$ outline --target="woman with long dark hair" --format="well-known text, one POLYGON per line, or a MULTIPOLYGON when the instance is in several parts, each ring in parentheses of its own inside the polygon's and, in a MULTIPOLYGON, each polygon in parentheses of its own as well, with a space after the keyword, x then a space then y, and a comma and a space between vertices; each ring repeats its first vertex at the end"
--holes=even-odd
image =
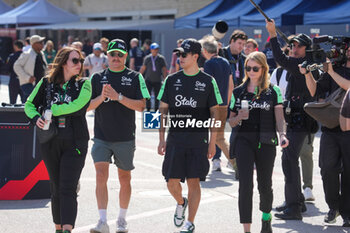
POLYGON ((271 222, 271 213, 273 196, 272 187, 272 175, 276 153, 276 147, 279 141, 282 148, 287 147, 289 142, 286 136, 285 125, 282 102, 282 96, 280 90, 277 86, 270 84, 269 67, 264 53, 258 52, 253 52, 246 57, 245 64, 245 76, 241 85, 234 89, 230 107, 231 112, 229 121, 232 128, 240 125, 233 147, 235 152, 238 169, 240 175, 239 180, 239 204, 240 222, 243 224, 244 232, 250 232, 252 220, 253 173, 255 163, 257 174, 258 188, 260 196, 260 209, 263 213, 262 218, 262 226, 261 233, 272 233, 271 222), (279 140, 277 139, 276 128, 279 134, 279 140))
POLYGON ((80 52, 76 49, 69 47, 65 47, 59 51, 54 61, 53 66, 48 75, 42 78, 28 98, 25 107, 25 113, 38 128, 43 129, 46 124, 57 127, 57 134, 45 143, 41 143, 41 153, 49 174, 50 179, 51 201, 53 220, 56 229, 56 233, 62 232, 69 233, 74 227, 77 214, 77 186, 85 161, 88 146, 89 134, 85 114, 91 98, 91 85, 90 80, 82 79, 83 65, 84 60, 80 52), (47 110, 51 110, 52 114, 52 118, 51 123, 42 117, 47 110))

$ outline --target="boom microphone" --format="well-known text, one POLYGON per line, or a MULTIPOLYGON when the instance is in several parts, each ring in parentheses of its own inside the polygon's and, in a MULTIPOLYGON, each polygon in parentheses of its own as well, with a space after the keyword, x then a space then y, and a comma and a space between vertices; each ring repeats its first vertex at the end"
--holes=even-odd
MULTIPOLYGON (((270 22, 272 21, 265 13, 260 7, 260 6, 256 4, 253 0, 249 0, 256 9, 264 16, 266 20, 270 22)), ((275 27, 277 32, 281 37, 288 45, 289 41, 286 35, 277 27, 275 27)))

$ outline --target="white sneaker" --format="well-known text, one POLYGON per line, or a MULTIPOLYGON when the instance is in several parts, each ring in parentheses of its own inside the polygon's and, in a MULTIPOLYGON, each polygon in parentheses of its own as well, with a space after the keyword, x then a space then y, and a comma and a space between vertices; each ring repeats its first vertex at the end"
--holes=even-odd
POLYGON ((226 167, 232 170, 234 170, 234 169, 230 161, 228 161, 226 167))
POLYGON ((124 233, 128 232, 127 223, 125 219, 123 218, 118 218, 117 222, 116 225, 117 223, 117 228, 116 233, 124 233))
POLYGON ((110 231, 109 232, 109 227, 107 223, 106 222, 102 222, 100 219, 99 221, 95 227, 91 229, 90 228, 90 233, 109 233, 110 231))
POLYGON ((312 189, 308 187, 306 189, 305 187, 303 194, 306 202, 307 201, 315 201, 315 198, 312 192, 312 189))
POLYGON ((174 216, 174 225, 177 227, 181 227, 183 224, 185 220, 185 213, 188 203, 188 202, 187 198, 183 197, 184 201, 184 205, 181 205, 177 204, 174 216))
POLYGON ((212 162, 212 171, 221 171, 221 163, 220 159, 214 159, 212 162))
POLYGON ((187 220, 184 226, 181 230, 180 233, 193 233, 195 229, 195 225, 192 223, 188 221, 187 220))

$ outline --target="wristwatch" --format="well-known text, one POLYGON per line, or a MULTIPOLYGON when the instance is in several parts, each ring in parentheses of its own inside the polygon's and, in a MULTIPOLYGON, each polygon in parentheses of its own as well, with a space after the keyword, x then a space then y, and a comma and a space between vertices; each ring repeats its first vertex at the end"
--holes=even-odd
POLYGON ((119 102, 123 100, 123 97, 122 93, 119 93, 118 100, 119 102))

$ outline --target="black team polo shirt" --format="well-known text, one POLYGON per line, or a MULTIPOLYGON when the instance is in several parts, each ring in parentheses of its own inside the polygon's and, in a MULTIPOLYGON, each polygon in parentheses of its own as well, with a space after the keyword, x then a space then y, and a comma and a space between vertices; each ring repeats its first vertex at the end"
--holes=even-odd
MULTIPOLYGON (((135 120, 135 111, 128 108, 117 101, 108 100, 108 102, 104 102, 95 109, 95 121, 94 130, 95 138, 110 142, 129 141, 135 139, 135 131, 136 127, 135 120)), ((91 78, 92 90, 92 99, 98 97, 101 93, 104 84, 109 84, 119 93, 128 98, 139 100, 146 98, 150 98, 143 76, 139 73, 126 68, 122 71, 118 72, 114 72, 108 69, 93 74, 91 78)))
POLYGON ((214 106, 222 103, 222 101, 218 87, 214 78, 200 70, 196 75, 191 76, 184 73, 184 71, 179 71, 179 72, 169 75, 163 84, 157 99, 169 105, 169 117, 171 122, 178 123, 175 125, 170 123, 171 125, 167 139, 167 144, 183 147, 189 147, 194 148, 208 145, 208 128, 198 126, 192 122, 205 121, 210 118, 210 108, 214 106), (184 127, 177 124, 181 121, 184 122, 184 127))

